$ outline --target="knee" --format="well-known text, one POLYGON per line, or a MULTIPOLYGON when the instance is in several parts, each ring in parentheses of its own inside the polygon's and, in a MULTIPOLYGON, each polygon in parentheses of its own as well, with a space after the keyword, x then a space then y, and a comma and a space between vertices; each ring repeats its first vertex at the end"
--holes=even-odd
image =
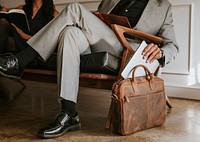
POLYGON ((84 34, 78 27, 72 26, 68 26, 60 33, 58 42, 59 48, 60 51, 66 44, 67 48, 66 50, 70 50, 80 55, 81 54, 88 48, 89 48, 89 44, 87 39, 84 34))
POLYGON ((65 10, 70 10, 75 11, 80 10, 84 7, 82 5, 76 2, 71 2, 73 3, 69 3, 66 8, 65 10))
POLYGON ((73 3, 69 3, 68 6, 70 8, 75 8, 82 7, 82 5, 76 2, 71 2, 73 3))
POLYGON ((62 32, 60 33, 59 38, 61 41, 62 39, 65 40, 67 38, 71 37, 75 37, 73 38, 78 39, 79 35, 83 33, 82 32, 78 27, 72 26, 66 26, 62 32))
POLYGON ((1 27, 3 25, 9 25, 8 19, 7 21, 5 18, 0 18, 0 23, 1 27))

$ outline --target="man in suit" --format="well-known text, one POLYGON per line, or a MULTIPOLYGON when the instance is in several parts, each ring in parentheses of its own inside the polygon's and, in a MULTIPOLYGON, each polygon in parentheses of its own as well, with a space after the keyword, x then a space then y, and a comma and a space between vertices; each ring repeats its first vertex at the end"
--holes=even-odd
MULTIPOLYGON (((59 95, 59 99, 62 105, 62 110, 51 124, 38 132, 38 136, 45 138, 59 137, 68 131, 80 129, 80 124, 77 112, 75 108, 77 99, 79 83, 79 75, 80 55, 93 52, 107 51, 116 56, 121 56, 123 48, 121 46, 117 38, 111 29, 92 13, 88 11, 78 3, 71 3, 53 20, 46 26, 28 41, 29 47, 20 53, 13 55, 0 55, 0 74, 7 77, 16 78, 20 78, 22 74, 24 67, 39 54, 45 61, 58 46, 58 62, 57 66, 59 95)), ((158 36, 163 38, 163 42, 161 46, 151 43, 144 49, 143 54, 147 59, 147 63, 157 59, 162 67, 168 64, 171 60, 175 58, 179 50, 179 48, 176 42, 173 26, 173 22, 171 9, 172 7, 168 0, 102 0, 98 8, 98 12, 103 13, 108 13, 125 16, 128 18, 131 24, 132 28, 158 36)))

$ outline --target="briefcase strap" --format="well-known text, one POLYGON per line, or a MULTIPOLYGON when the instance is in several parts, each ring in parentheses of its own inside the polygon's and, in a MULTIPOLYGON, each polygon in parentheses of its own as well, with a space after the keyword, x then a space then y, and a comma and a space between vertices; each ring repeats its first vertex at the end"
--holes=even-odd
POLYGON ((112 120, 114 111, 114 101, 112 98, 111 102, 108 114, 106 120, 105 127, 106 129, 110 129, 111 127, 112 120))
POLYGON ((111 129, 111 126, 114 114, 114 104, 116 100, 117 99, 115 94, 114 94, 116 86, 124 79, 122 78, 121 77, 118 81, 114 82, 113 86, 112 87, 112 97, 110 106, 108 114, 106 119, 105 128, 107 129, 111 129))
POLYGON ((166 96, 166 104, 169 109, 173 108, 172 107, 172 105, 167 95, 166 96))

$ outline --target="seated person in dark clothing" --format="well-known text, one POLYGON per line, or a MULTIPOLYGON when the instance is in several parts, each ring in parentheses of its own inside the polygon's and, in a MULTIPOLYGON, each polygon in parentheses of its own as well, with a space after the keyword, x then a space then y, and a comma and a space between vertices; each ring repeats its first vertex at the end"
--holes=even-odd
MULTIPOLYGON (((25 5, 18 6, 17 9, 23 9, 25 12, 27 16, 28 22, 30 26, 30 32, 26 33, 14 25, 13 25, 8 21, 4 18, 0 18, 0 54, 8 52, 16 53, 22 50, 27 47, 28 47, 26 41, 28 40, 34 35, 50 21, 56 16, 58 15, 58 11, 55 8, 54 4, 52 0, 25 0, 25 5)), ((8 9, 7 8, 2 6, 0 11, 8 11, 8 9)))

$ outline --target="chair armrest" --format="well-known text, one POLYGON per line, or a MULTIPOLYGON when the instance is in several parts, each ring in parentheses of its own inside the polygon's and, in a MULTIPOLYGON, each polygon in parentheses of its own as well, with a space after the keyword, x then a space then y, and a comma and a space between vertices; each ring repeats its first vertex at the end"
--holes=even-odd
POLYGON ((129 28, 115 24, 112 24, 111 26, 113 30, 117 37, 124 49, 123 53, 122 58, 120 69, 119 71, 117 80, 119 80, 121 77, 121 73, 126 65, 132 54, 133 55, 135 52, 128 42, 125 36, 128 36, 128 38, 138 38, 147 42, 152 42, 157 44, 161 44, 162 42, 162 38, 156 36, 143 32, 139 31, 129 28))
POLYGON ((133 54, 135 52, 129 44, 127 40, 126 39, 125 35, 128 35, 128 38, 138 38, 142 40, 145 40, 147 42, 152 42, 158 44, 160 44, 162 42, 162 38, 156 36, 143 32, 139 31, 129 28, 115 24, 112 24, 111 26, 117 37, 121 44, 122 44, 123 48, 124 48, 128 49, 131 54, 133 54))

